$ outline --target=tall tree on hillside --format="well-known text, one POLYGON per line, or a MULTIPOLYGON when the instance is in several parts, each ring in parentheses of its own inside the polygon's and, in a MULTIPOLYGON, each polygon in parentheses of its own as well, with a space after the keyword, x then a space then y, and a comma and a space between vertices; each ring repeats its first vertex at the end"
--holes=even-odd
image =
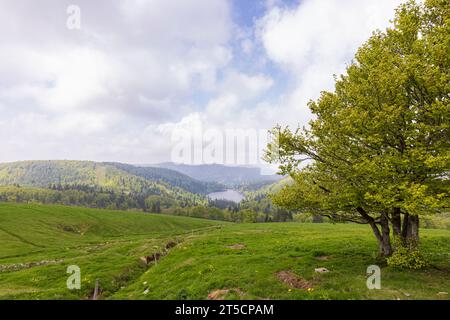
POLYGON ((370 225, 378 241, 381 256, 392 255, 391 233, 404 244, 415 246, 419 239, 419 217, 449 206, 450 138, 449 132, 450 116, 450 7, 447 0, 429 0, 422 4, 411 1, 398 7, 393 27, 383 32, 376 32, 358 51, 346 73, 336 80, 335 92, 324 92, 316 102, 310 101, 309 106, 314 116, 309 127, 292 131, 288 128, 277 127, 273 129, 274 143, 268 145, 265 157, 267 161, 280 164, 281 173, 291 175, 295 182, 275 195, 273 200, 277 205, 296 210, 302 209, 340 221, 351 221, 370 225))

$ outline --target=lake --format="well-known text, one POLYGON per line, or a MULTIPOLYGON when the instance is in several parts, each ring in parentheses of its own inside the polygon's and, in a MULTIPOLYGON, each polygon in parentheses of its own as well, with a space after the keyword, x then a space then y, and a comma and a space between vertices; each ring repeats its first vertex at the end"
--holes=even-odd
POLYGON ((245 197, 244 195, 237 191, 229 189, 229 190, 224 191, 220 192, 216 192, 208 194, 208 197, 213 200, 225 200, 232 201, 238 203, 242 201, 245 197))

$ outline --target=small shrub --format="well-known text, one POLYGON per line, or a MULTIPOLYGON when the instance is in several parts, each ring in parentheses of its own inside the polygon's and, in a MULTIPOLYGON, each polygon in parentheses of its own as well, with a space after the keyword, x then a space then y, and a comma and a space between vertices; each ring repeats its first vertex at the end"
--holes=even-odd
POLYGON ((185 289, 181 289, 177 294, 177 300, 187 300, 189 295, 189 292, 185 289))
POLYGON ((414 269, 416 270, 424 268, 428 265, 424 258, 420 252, 417 248, 410 248, 406 246, 399 246, 396 250, 391 257, 387 258, 387 262, 388 266, 394 267, 402 269, 414 269))
POLYGON ((327 256, 328 254, 326 252, 318 250, 314 250, 313 252, 312 250, 312 256, 315 257, 327 256))

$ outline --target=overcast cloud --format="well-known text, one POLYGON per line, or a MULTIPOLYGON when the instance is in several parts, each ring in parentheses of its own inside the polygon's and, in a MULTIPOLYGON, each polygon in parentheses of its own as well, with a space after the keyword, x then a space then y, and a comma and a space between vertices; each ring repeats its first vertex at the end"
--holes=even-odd
POLYGON ((270 1, 212 0, 70 0, 0 0, 0 120, 1 162, 31 159, 71 159, 141 163, 153 163, 171 160, 171 135, 178 127, 190 130, 199 126, 221 130, 237 128, 269 129, 278 123, 293 126, 307 123, 310 116, 305 102, 317 97, 321 90, 332 90, 333 74, 342 73, 358 48, 374 30, 386 28, 393 17, 394 9, 400 2, 396 0, 336 0, 270 1), (66 11, 71 3, 81 8, 81 30, 69 30, 66 26, 68 15, 66 11))

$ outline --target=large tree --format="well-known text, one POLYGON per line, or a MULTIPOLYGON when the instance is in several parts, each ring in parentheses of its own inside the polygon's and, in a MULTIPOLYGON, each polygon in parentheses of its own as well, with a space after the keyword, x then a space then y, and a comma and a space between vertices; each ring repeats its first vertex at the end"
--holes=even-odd
POLYGON ((450 139, 449 131, 450 115, 450 16, 448 0, 428 0, 423 4, 412 1, 398 7, 393 27, 383 32, 377 31, 359 50, 345 74, 337 78, 334 92, 323 92, 318 100, 309 102, 309 106, 314 116, 307 128, 300 128, 294 131, 280 126, 273 129, 274 142, 269 145, 266 152, 267 161, 280 164, 280 173, 292 175, 294 183, 286 187, 272 198, 276 204, 289 209, 307 211, 329 217, 334 220, 369 224, 378 240, 381 255, 388 256, 392 254, 391 233, 404 244, 415 246, 419 239, 419 219, 421 215, 433 214, 449 205, 450 139))

